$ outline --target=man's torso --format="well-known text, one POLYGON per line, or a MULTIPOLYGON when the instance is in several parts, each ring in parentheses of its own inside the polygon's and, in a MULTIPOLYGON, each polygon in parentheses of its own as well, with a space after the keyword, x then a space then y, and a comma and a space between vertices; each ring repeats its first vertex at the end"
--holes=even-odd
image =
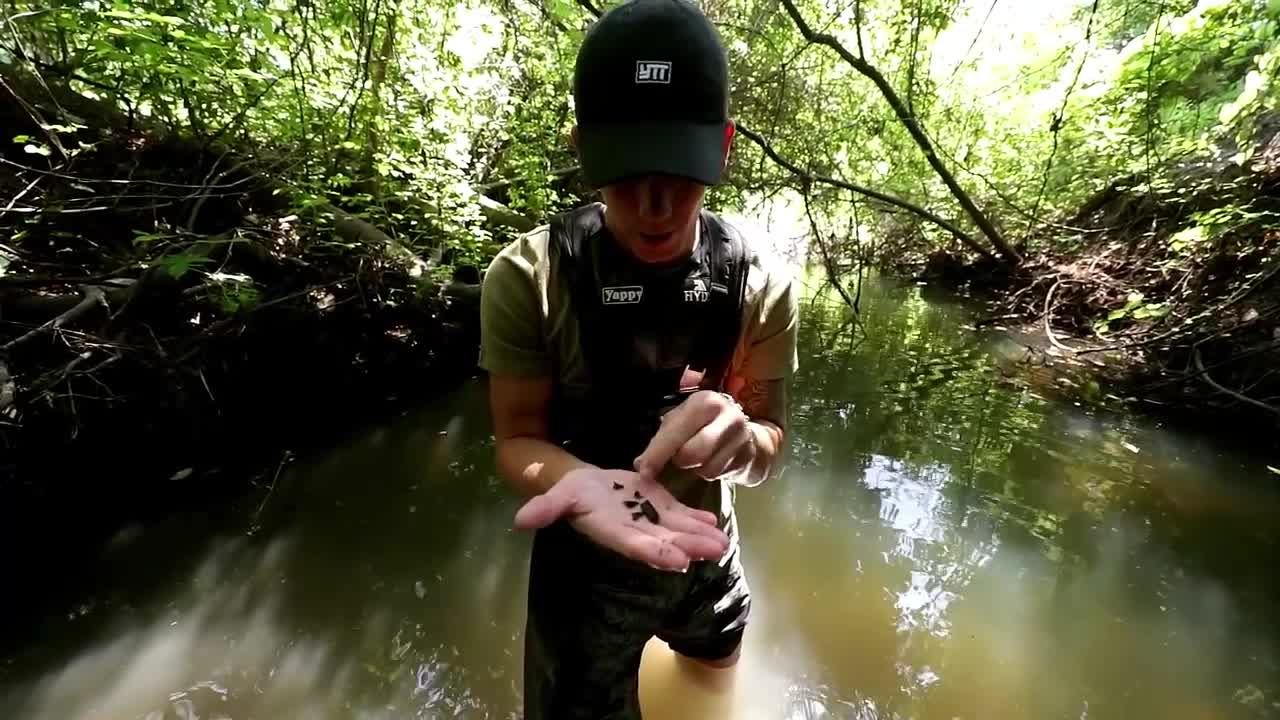
MULTIPOLYGON (((566 276, 565 264, 559 261, 550 225, 544 225, 507 245, 494 260, 485 279, 484 293, 500 294, 490 301, 513 306, 512 313, 519 313, 520 321, 533 324, 522 333, 528 337, 517 347, 498 341, 482 342, 480 363, 487 370, 551 375, 556 385, 556 396, 562 401, 575 402, 590 396, 592 373, 584 350, 583 323, 570 291, 572 279, 566 276)), ((769 256, 757 251, 749 253, 736 342, 727 361, 727 376, 788 376, 795 366, 795 343, 768 342, 780 322, 779 315, 794 314, 794 297, 790 291, 790 281, 769 256)), ((732 489, 722 482, 707 482, 690 472, 668 469, 662 480, 678 499, 691 506, 716 512, 724 523, 732 512, 732 489)), ((491 338, 522 336, 517 330, 507 333, 493 314, 486 319, 496 326, 485 329, 491 338)))

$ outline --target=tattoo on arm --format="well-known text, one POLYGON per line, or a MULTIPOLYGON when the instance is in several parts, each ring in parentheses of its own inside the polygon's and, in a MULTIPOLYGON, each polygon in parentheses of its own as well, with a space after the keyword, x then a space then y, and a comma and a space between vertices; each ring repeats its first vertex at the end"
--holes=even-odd
POLYGON ((736 398, 746 415, 753 419, 766 420, 785 430, 788 410, 786 381, 781 379, 764 380, 749 379, 736 394, 736 398))

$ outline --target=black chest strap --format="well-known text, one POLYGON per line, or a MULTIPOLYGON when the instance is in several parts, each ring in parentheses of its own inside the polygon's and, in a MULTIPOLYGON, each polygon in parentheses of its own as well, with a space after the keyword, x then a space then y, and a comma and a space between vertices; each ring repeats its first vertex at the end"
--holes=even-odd
POLYGON ((680 263, 655 269, 633 260, 613 239, 604 226, 602 205, 596 204, 555 217, 550 224, 553 273, 564 285, 576 319, 591 388, 587 402, 566 410, 576 417, 573 425, 611 425, 619 438, 630 433, 620 431, 619 423, 634 426, 646 439, 657 412, 678 402, 683 393, 696 389, 723 389, 740 332, 747 277, 752 256, 740 234, 705 209, 700 216, 700 241, 692 256, 680 263), (688 387, 686 369, 702 375, 696 387, 688 387))

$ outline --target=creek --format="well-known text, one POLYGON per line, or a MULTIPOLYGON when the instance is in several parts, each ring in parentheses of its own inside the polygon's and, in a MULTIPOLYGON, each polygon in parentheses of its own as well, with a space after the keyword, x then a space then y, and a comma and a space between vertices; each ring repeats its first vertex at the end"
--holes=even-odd
MULTIPOLYGON (((753 593, 752 620, 739 667, 709 680, 688 675, 656 641, 647 649, 641 691, 647 718, 1162 718, 1280 718, 1280 478, 1275 446, 1252 452, 1211 435, 1171 429, 1141 414, 1090 409, 1062 398, 1020 365, 1021 350, 998 330, 974 331, 970 311, 909 284, 871 279, 862 290, 861 330, 837 304, 804 301, 786 470, 776 481, 737 493, 745 563, 753 593)), ((529 536, 510 527, 518 501, 494 474, 484 381, 478 378, 395 422, 363 429, 332 450, 294 462, 235 513, 194 506, 146 527, 128 528, 99 550, 73 607, 29 618, 27 639, 0 655, 0 717, 33 720, 518 717, 529 536)))

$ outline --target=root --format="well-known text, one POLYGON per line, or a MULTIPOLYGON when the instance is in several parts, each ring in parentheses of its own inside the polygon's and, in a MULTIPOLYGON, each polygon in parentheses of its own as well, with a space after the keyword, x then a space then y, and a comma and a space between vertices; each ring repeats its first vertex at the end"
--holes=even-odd
POLYGON ((84 297, 78 304, 49 321, 0 347, 0 352, 7 352, 26 342, 48 330, 55 330, 68 323, 72 322, 92 308, 99 305, 106 306, 106 295, 99 286, 88 286, 83 289, 84 297))
POLYGON ((1199 377, 1207 384, 1219 392, 1227 395, 1239 401, 1266 411, 1280 417, 1280 409, 1225 387, 1214 380, 1208 373, 1203 364, 1199 349, 1194 347, 1192 355, 1199 377))

